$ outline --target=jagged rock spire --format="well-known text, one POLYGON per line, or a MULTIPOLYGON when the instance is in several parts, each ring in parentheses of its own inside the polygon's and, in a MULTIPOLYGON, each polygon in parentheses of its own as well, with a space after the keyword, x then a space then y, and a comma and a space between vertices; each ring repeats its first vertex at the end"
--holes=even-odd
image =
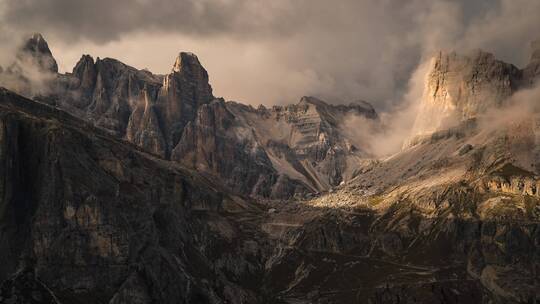
POLYGON ((41 34, 35 32, 23 45, 19 52, 17 56, 19 60, 25 60, 29 59, 33 61, 41 69, 45 71, 49 71, 54 73, 58 73, 58 67, 57 63, 52 54, 49 48, 48 44, 41 34))
POLYGON ((180 52, 176 59, 173 67, 173 71, 175 72, 179 72, 184 69, 182 68, 187 68, 194 67, 198 69, 202 68, 201 64, 198 59, 198 58, 195 54, 188 52, 180 52))
POLYGON ((77 84, 79 89, 81 89, 83 94, 86 96, 91 94, 94 88, 97 78, 97 72, 94 60, 90 55, 83 55, 74 68, 72 73, 79 81, 77 84))
POLYGON ((197 111, 201 105, 206 104, 213 100, 212 89, 209 83, 208 73, 201 64, 196 55, 186 52, 181 52, 176 59, 171 73, 165 76, 163 80, 163 85, 159 94, 158 101, 158 106, 164 118, 164 125, 167 132, 166 138, 173 148, 180 138, 184 127, 188 122, 195 119, 197 111))

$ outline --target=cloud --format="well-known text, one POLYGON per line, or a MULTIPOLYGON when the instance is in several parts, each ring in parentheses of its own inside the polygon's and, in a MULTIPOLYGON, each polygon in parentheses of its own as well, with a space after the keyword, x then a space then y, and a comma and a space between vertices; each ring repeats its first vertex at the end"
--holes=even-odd
POLYGON ((138 67, 147 67, 158 74, 169 71, 177 51, 184 50, 196 52, 209 72, 215 93, 224 97, 252 104, 264 103, 268 105, 294 102, 304 95, 317 95, 331 102, 342 102, 360 98, 372 102, 380 110, 389 111, 402 102, 407 91, 409 79, 418 66, 437 49, 483 48, 510 62, 521 64, 526 63, 528 43, 539 35, 534 31, 540 27, 540 3, 536 0, 412 0, 408 1, 386 0, 345 0, 337 1, 315 0, 115 0, 2 0, 0 26, 15 32, 31 32, 39 30, 45 35, 64 71, 69 71, 81 54, 91 52, 96 56, 114 57, 138 67))
POLYGON ((457 47, 458 50, 462 48, 483 48, 484 50, 494 52, 497 57, 508 62, 520 65, 524 65, 527 61, 530 54, 529 43, 534 40, 540 38, 540 20, 538 17, 540 13, 540 1, 528 0, 500 0, 495 2, 494 6, 484 11, 484 13, 476 17, 471 19, 471 24, 464 30, 464 36, 457 47))
POLYGON ((71 41, 82 39, 88 39, 100 43, 116 40, 129 33, 154 31, 177 32, 190 35, 213 36, 225 33, 236 36, 260 36, 267 32, 277 33, 288 27, 288 23, 295 23, 288 1, 278 0, 269 3, 265 1, 237 0, 120 0, 113 1, 105 0, 82 0, 78 1, 64 0, 5 0, 3 7, 3 15, 4 23, 21 29, 32 31, 39 29, 56 33, 71 41))
POLYGON ((405 142, 410 138, 413 125, 417 115, 420 103, 418 101, 424 97, 428 72, 431 66, 430 62, 424 62, 415 71, 412 75, 407 85, 407 92, 403 97, 402 101, 386 112, 383 112, 380 116, 380 121, 369 120, 362 117, 352 115, 346 118, 342 123, 341 128, 348 138, 352 140, 357 147, 361 147, 370 157, 379 158, 387 157, 401 150, 405 142))
POLYGON ((53 88, 52 84, 58 75, 48 70, 44 70, 36 60, 35 58, 30 55, 19 53, 15 61, 13 61, 4 69, 3 67, 0 73, 0 86, 5 87, 15 92, 28 98, 33 98, 40 95, 46 95, 52 92, 53 88))
POLYGON ((537 83, 536 85, 530 88, 522 89, 516 92, 504 102, 502 107, 498 108, 492 108, 478 118, 479 125, 479 129, 489 133, 503 131, 513 127, 519 126, 525 122, 535 125, 540 111, 540 83, 537 83))

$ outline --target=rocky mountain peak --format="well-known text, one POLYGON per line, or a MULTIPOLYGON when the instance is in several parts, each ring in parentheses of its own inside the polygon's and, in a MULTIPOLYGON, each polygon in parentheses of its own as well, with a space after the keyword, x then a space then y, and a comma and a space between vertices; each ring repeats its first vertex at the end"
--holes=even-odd
MULTIPOLYGON (((83 55, 79 61, 73 69, 72 73, 79 81, 78 86, 85 91, 92 90, 96 80, 97 74, 96 68, 94 63, 94 59, 89 55, 83 55)), ((90 92, 84 92, 88 94, 90 92)))
POLYGON ((83 70, 87 67, 91 65, 93 66, 94 64, 94 60, 92 56, 90 55, 82 55, 80 59, 77 63, 73 69, 73 74, 77 74, 79 70, 80 71, 83 70))
POLYGON ((172 73, 166 76, 164 79, 163 87, 167 90, 174 86, 174 83, 178 84, 178 81, 182 82, 188 82, 192 88, 197 90, 205 99, 203 103, 205 103, 213 99, 211 86, 209 84, 209 78, 207 72, 200 62, 198 58, 195 54, 188 52, 180 52, 175 61, 173 66, 172 73), (175 78, 177 81, 173 81, 175 78))
POLYGON ((22 49, 28 52, 38 53, 41 54, 52 55, 52 54, 48 46, 48 44, 41 34, 37 33, 34 33, 25 43, 22 49))
POLYGON ((57 75, 58 67, 45 39, 39 34, 34 34, 23 43, 19 45, 13 61, 5 69, 0 69, 1 79, 0 85, 10 89, 24 96, 32 98, 36 96, 49 94, 57 75))
POLYGON ((174 64, 173 67, 173 71, 176 72, 180 72, 186 70, 193 70, 191 71, 197 70, 204 69, 199 61, 198 57, 194 54, 190 52, 180 52, 176 59, 174 64))
POLYGON ((20 50, 18 56, 19 60, 26 60, 29 58, 35 62, 41 70, 57 73, 58 69, 57 63, 52 54, 49 48, 48 44, 41 34, 35 32, 23 45, 20 50))
POLYGON ((166 137, 168 142, 171 142, 170 147, 174 147, 178 142, 182 134, 184 126, 190 121, 195 119, 198 109, 201 105, 206 104, 213 100, 212 89, 209 83, 208 73, 201 64, 196 55, 188 52, 181 52, 176 59, 173 68, 172 73, 165 76, 163 80, 163 84, 158 98, 158 102, 160 110, 163 114, 165 127, 168 131, 166 137))
POLYGON ((454 52, 440 52, 432 59, 430 72, 429 72, 421 103, 420 110, 416 120, 413 132, 415 135, 428 134, 438 130, 447 128, 461 121, 473 118, 491 108, 500 106, 517 88, 521 82, 522 72, 513 65, 497 60, 492 53, 477 50, 467 55, 461 55, 454 52))

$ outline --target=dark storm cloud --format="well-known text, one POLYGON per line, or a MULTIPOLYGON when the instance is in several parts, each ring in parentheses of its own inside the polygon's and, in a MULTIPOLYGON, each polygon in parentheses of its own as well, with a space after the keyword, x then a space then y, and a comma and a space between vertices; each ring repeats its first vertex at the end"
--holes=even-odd
MULTIPOLYGON (((381 109, 400 101, 407 90, 410 77, 419 64, 438 49, 455 49, 460 51, 481 48, 494 52, 500 58, 521 65, 526 62, 529 41, 540 36, 540 0, 408 0, 344 0, 338 1, 316 0, 116 0, 0 0, 1 17, 0 24, 4 29, 17 32, 40 31, 65 42, 64 51, 71 43, 76 44, 82 41, 102 45, 118 41, 135 34, 144 43, 146 37, 175 34, 190 38, 193 42, 192 48, 205 41, 228 41, 227 58, 223 58, 224 46, 204 44, 208 50, 203 61, 216 64, 207 65, 218 93, 250 103, 275 103, 281 100, 292 101, 302 95, 319 95, 338 102, 359 98, 374 102, 381 109), (219 67, 220 59, 235 62, 234 74, 225 72, 233 66, 219 67), (254 50, 258 60, 242 58, 245 49, 254 50)), ((59 46, 56 53, 62 55, 63 50, 59 46)), ((141 43, 140 48, 151 47, 141 43)), ((159 57, 159 51, 151 55, 159 57)))
POLYGON ((293 11, 281 10, 279 3, 245 0, 87 0, 4 0, 4 22, 11 26, 28 30, 41 29, 62 34, 68 39, 89 39, 99 43, 103 43, 120 38, 123 34, 142 31, 169 31, 195 35, 217 35, 221 34, 247 36, 257 36, 267 32, 276 33, 287 27, 287 23, 294 20, 293 11))

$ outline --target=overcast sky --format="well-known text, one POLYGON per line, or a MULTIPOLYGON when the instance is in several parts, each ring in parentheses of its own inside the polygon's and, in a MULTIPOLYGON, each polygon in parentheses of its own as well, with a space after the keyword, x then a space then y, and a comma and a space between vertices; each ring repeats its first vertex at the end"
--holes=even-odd
POLYGON ((370 101, 379 109, 386 109, 401 100, 411 76, 421 61, 440 49, 464 51, 480 48, 490 51, 503 60, 522 66, 528 61, 530 41, 540 37, 540 0, 534 0, 308 0, 39 0, 0 0, 0 57, 7 57, 15 37, 29 32, 40 32, 45 36, 62 71, 70 71, 83 52, 98 57, 113 57, 138 68, 147 68, 156 73, 168 73, 179 50, 195 52, 208 71, 215 95, 251 104, 275 104, 296 102, 303 95, 321 96, 331 102, 344 102, 359 98, 370 101))

